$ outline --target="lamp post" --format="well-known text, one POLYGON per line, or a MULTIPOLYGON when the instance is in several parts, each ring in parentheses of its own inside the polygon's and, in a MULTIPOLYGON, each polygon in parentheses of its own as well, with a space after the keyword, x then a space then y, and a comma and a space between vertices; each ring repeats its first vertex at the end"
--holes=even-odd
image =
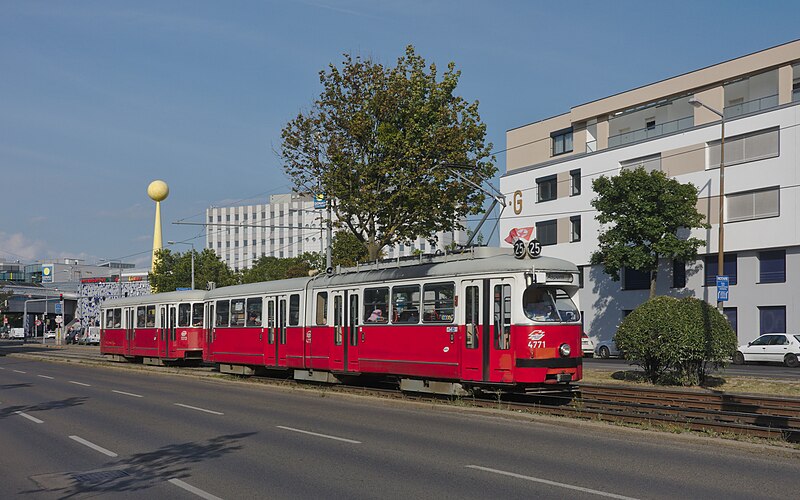
MULTIPOLYGON (((693 97, 687 102, 697 108, 703 107, 720 117, 721 123, 720 165, 719 186, 719 217, 718 248, 718 270, 717 275, 720 276, 724 275, 724 197, 725 192, 724 183, 724 173, 725 121, 724 114, 693 97)), ((718 295, 717 308, 721 313, 723 310, 723 303, 718 295)))
POLYGON ((168 241, 167 243, 171 245, 179 244, 183 244, 191 246, 191 288, 193 291, 195 288, 195 249, 193 243, 184 242, 168 241))

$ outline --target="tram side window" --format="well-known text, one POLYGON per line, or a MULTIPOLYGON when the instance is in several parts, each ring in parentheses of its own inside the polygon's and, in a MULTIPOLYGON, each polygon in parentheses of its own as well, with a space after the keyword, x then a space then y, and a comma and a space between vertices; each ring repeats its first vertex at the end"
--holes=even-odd
POLYGON ((106 309, 106 328, 121 328, 121 309, 106 309))
POLYGON ((288 326, 300 326, 300 294, 291 294, 289 301, 289 307, 288 326))
POLYGON ((182 303, 178 305, 178 327, 186 327, 190 326, 191 312, 191 304, 186 303, 182 303))
POLYGON ((220 327, 227 327, 229 322, 229 312, 230 306, 229 301, 226 300, 222 301, 216 301, 216 313, 215 326, 220 327))
POLYGON ((388 322, 388 311, 389 287, 383 288, 369 288, 364 290, 364 323, 373 323, 384 324, 388 322))
POLYGON ((148 328, 155 328, 156 324, 156 305, 151 305, 146 307, 146 322, 145 326, 148 328))
POLYGON ((113 322, 114 328, 121 328, 122 326, 122 311, 120 308, 117 308, 113 309, 113 322))
POLYGON ((141 306, 136 308, 136 327, 139 328, 144 328, 146 323, 145 318, 145 306, 141 306))
POLYGON ((477 286, 467 286, 466 291, 465 316, 466 332, 466 347, 470 349, 474 349, 479 347, 478 342, 477 329, 480 323, 479 318, 479 290, 477 286))
POLYGON ((392 322, 402 324, 415 324, 419 322, 420 314, 420 288, 417 284, 412 286, 397 286, 392 288, 392 322))
POLYGON ((245 299, 231 299, 231 308, 230 327, 241 327, 245 326, 245 299))
POLYGON ((496 285, 494 288, 494 343, 496 349, 509 349, 510 345, 511 307, 511 285, 496 285))
POLYGON ((454 283, 434 283, 423 285, 423 321, 426 323, 452 323, 454 320, 454 302, 455 288, 454 283))
POLYGON ((316 311, 316 325, 327 325, 328 321, 328 292, 317 292, 316 311))
POLYGON ((258 298, 247 298, 247 319, 246 326, 251 327, 258 327, 262 326, 262 309, 263 305, 262 300, 259 296, 258 298))
POLYGON ((203 323, 204 309, 204 303, 195 303, 192 307, 192 327, 202 327, 203 323))

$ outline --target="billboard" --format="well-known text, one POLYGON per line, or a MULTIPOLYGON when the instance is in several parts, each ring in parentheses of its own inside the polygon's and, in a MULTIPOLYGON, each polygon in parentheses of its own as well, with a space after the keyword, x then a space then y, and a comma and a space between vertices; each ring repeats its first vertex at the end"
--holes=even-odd
POLYGON ((54 277, 54 264, 42 264, 42 283, 53 283, 54 277))

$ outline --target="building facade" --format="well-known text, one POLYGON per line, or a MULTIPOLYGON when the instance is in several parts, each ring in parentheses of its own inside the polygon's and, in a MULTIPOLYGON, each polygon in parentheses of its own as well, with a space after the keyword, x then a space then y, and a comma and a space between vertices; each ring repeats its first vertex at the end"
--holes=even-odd
MULTIPOLYGON (((249 268, 261 257, 270 256, 280 258, 295 257, 307 252, 325 252, 327 248, 327 215, 325 210, 315 209, 313 198, 292 193, 269 196, 269 203, 226 207, 211 207, 206 210, 207 233, 206 238, 206 247, 213 250, 230 268, 237 271, 249 268)), ((403 244, 383 249, 386 259, 412 255, 419 252, 432 253, 446 248, 454 243, 458 244, 467 242, 466 231, 437 232, 438 243, 434 247, 421 238, 409 244, 403 244)))
POLYGON ((635 271, 623 270, 620 282, 611 281, 600 266, 589 266, 591 253, 597 248, 600 227, 590 202, 595 196, 591 181, 603 175, 611 177, 628 168, 658 169, 682 183, 692 182, 698 191, 698 208, 712 228, 691 234, 706 241, 698 261, 686 263, 660 262, 657 294, 696 297, 716 304, 716 284, 720 195, 724 203, 724 274, 730 277, 730 296, 723 308, 742 343, 768 332, 800 332, 800 306, 794 298, 800 290, 800 173, 797 168, 800 141, 800 44, 798 40, 571 108, 569 112, 507 131, 507 169, 501 180, 501 190, 511 202, 500 223, 501 239, 518 228, 532 228, 543 246, 542 253, 571 260, 583 268, 582 304, 585 330, 597 344, 610 341, 623 317, 648 298, 649 278, 635 271), (714 111, 725 115, 724 193, 720 193, 720 167, 721 119, 714 111))

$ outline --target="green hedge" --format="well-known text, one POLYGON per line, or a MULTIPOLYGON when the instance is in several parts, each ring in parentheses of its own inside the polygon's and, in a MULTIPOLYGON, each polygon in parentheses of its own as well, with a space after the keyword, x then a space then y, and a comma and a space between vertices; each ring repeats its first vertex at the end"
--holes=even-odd
POLYGON ((737 339, 725 316, 707 302, 694 298, 679 299, 661 296, 645 302, 624 319, 616 334, 616 343, 627 359, 642 367, 647 378, 654 383, 676 383, 684 385, 704 384, 709 369, 725 366, 736 350, 737 339))

